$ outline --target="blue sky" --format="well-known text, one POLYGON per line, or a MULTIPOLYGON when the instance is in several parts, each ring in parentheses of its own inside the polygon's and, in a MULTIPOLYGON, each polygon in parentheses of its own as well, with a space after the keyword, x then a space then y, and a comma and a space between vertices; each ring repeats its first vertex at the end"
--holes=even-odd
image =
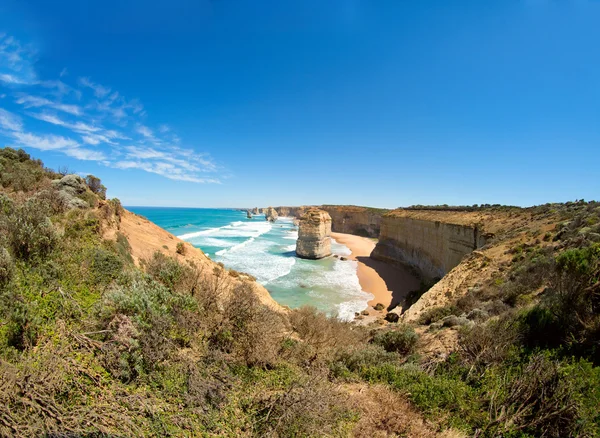
POLYGON ((419 204, 499 203, 525 205, 600 197, 600 0, 559 1, 458 1, 310 0, 80 1, 2 0, 0 12, 0 144, 24 148, 51 167, 67 166, 75 172, 96 174, 125 205, 224 207, 334 203, 392 207, 419 204))

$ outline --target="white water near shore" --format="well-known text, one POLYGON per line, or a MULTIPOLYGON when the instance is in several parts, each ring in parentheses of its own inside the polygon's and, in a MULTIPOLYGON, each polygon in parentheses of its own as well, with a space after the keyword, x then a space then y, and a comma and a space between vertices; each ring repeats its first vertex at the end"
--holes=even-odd
MULTIPOLYGON (((328 313, 349 320, 354 318, 354 313, 365 309, 372 295, 362 291, 357 274, 357 263, 351 260, 343 261, 338 258, 330 257, 320 260, 308 260, 296 258, 295 245, 298 234, 292 218, 281 217, 274 223, 267 222, 261 215, 248 220, 244 212, 231 210, 176 209, 148 209, 138 212, 180 237, 205 251, 209 257, 231 269, 251 274, 268 289, 275 300, 284 305, 294 308, 305 305, 310 305, 328 313)), ((332 250, 336 255, 347 256, 352 252, 347 247, 332 240, 332 250)))

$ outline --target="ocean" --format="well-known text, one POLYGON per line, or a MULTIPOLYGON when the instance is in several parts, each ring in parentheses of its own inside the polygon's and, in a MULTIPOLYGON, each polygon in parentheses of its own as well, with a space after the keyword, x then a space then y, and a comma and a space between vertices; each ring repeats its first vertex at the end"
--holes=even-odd
MULTIPOLYGON (((295 257, 295 245, 298 234, 292 218, 281 217, 274 223, 267 222, 262 215, 247 220, 245 212, 227 209, 166 208, 149 207, 126 207, 131 211, 143 216, 171 233, 201 249, 214 261, 221 262, 228 268, 251 274, 266 288, 278 303, 294 308, 306 305, 311 305, 329 314, 348 320, 354 318, 354 313, 365 309, 372 295, 361 290, 357 275, 357 262, 349 260, 343 261, 333 257, 317 260, 306 260, 295 257)), ((350 250, 345 246, 332 241, 332 252, 341 256, 351 254, 350 250)))

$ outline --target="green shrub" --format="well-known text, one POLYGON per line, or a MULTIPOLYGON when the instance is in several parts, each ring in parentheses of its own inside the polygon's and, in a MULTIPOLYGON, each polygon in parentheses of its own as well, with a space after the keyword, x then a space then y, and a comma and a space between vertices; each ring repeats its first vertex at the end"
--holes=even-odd
POLYGON ((176 245, 176 252, 181 255, 184 255, 186 251, 186 248, 183 242, 178 242, 176 245))
POLYGON ((7 286, 10 282, 13 276, 14 272, 14 263, 8 251, 4 248, 0 246, 0 290, 7 286))
POLYGON ((106 199, 106 192, 107 188, 102 184, 100 178, 98 178, 93 175, 87 175, 85 180, 89 188, 93 193, 97 195, 102 199, 106 199))
POLYGON ((418 323, 424 325, 428 325, 432 323, 436 322, 447 316, 451 315, 455 315, 460 311, 454 306, 446 306, 442 307, 434 307, 422 312, 418 319, 418 323))
POLYGON ((372 342, 381 346, 388 352, 396 352, 405 355, 412 353, 415 351, 418 340, 418 336, 415 332, 413 328, 407 325, 401 325, 396 329, 382 332, 375 335, 372 342))
POLYGON ((123 268, 123 260, 113 253, 100 247, 97 247, 92 249, 89 256, 90 262, 90 266, 92 275, 90 280, 95 284, 106 285, 117 278, 120 275, 123 268))
POLYGON ((528 436, 543 436, 559 438, 565 436, 596 436, 599 431, 597 406, 600 401, 600 392, 598 388, 600 373, 585 362, 562 363, 552 358, 547 354, 534 354, 525 364, 506 368, 496 368, 490 369, 484 382, 486 395, 489 405, 487 411, 489 416, 486 427, 482 431, 483 436, 512 436, 517 433, 524 433, 528 436))
POLYGON ((188 266, 181 264, 175 259, 165 255, 159 251, 156 251, 153 255, 152 259, 146 261, 146 270, 149 275, 170 289, 174 290, 191 274, 191 270, 188 266))
POLYGON ((45 205, 30 199, 22 205, 15 208, 12 214, 7 217, 6 222, 8 234, 8 241, 14 255, 18 258, 24 260, 29 260, 38 257, 43 257, 47 255, 54 249, 58 242, 58 236, 51 221, 45 214, 48 209, 45 205))
POLYGON ((408 396, 410 400, 430 418, 434 418, 440 415, 449 415, 448 424, 463 429, 467 429, 483 421, 480 401, 476 396, 476 392, 465 383, 459 380, 428 374, 415 365, 396 366, 387 364, 366 368, 362 373, 363 378, 371 382, 385 382, 408 396))
POLYGON ((367 368, 375 366, 380 366, 384 364, 399 364, 400 356, 396 353, 391 353, 385 350, 381 345, 368 344, 364 346, 352 347, 347 349, 343 349, 338 352, 331 366, 332 373, 336 377, 350 377, 350 373, 359 373, 367 368))

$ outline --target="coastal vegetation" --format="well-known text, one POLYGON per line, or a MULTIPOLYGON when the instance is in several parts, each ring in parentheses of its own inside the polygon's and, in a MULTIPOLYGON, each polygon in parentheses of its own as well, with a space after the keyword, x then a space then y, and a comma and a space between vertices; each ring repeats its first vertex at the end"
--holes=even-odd
MULTIPOLYGON (((530 231, 533 243, 518 243, 507 249, 506 260, 489 280, 421 314, 417 323, 378 323, 365 327, 333 318, 308 307, 288 311, 264 305, 253 290, 254 278, 212 263, 203 266, 183 257, 195 248, 173 240, 174 255, 159 251, 137 261, 132 255, 131 243, 119 228, 124 211, 118 199, 106 200, 106 189, 98 178, 61 174, 48 169, 21 150, 0 149, 0 436, 294 436, 531 437, 600 436, 600 203, 582 201, 537 207, 536 214, 561 217, 558 227, 530 231), (449 333, 456 334, 442 355, 431 345, 449 333), (225 277, 238 280, 232 293, 224 288, 225 277), (108 228, 114 232, 114 238, 106 238, 108 228)), ((495 239, 514 242, 511 230, 495 239)), ((426 291, 425 285, 412 299, 416 300, 426 291)))

